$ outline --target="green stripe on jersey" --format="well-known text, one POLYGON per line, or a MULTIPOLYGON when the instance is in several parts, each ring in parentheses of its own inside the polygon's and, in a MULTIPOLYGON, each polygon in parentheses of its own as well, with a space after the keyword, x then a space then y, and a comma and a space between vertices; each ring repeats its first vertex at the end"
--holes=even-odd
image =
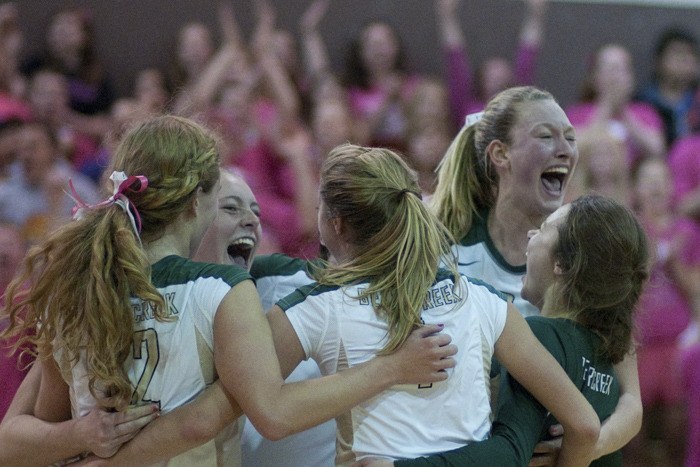
POLYGON ((247 280, 253 280, 249 273, 238 266, 232 265, 225 265, 196 262, 174 255, 163 258, 151 266, 151 280, 156 288, 162 288, 173 285, 184 284, 202 278, 213 278, 220 279, 232 287, 241 282, 247 280))
POLYGON ((290 257, 279 253, 268 255, 261 255, 254 258, 250 273, 253 277, 257 279, 270 276, 291 276, 301 271, 308 273, 308 267, 311 262, 304 260, 290 257))
POLYGON ((338 290, 341 286, 322 285, 315 282, 300 288, 278 301, 277 304, 283 311, 287 310, 298 304, 303 302, 307 297, 319 295, 323 293, 330 292, 338 290))
POLYGON ((474 217, 472 226, 467 234, 459 241, 459 245, 469 247, 483 243, 489 254, 497 264, 503 269, 514 274, 524 274, 526 270, 525 265, 512 265, 508 263, 495 246, 488 232, 486 221, 488 217, 488 210, 484 210, 479 216, 474 217))

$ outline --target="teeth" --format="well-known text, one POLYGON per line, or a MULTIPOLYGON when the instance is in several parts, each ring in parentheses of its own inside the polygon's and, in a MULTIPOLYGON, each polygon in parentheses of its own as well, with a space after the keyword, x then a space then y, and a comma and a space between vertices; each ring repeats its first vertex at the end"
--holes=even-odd
POLYGON ((565 167, 556 167, 548 169, 542 173, 546 174, 559 174, 566 175, 569 173, 569 169, 565 167))
POLYGON ((236 240, 231 243, 231 245, 246 245, 251 247, 255 246, 255 240, 251 238, 247 237, 243 237, 236 240))

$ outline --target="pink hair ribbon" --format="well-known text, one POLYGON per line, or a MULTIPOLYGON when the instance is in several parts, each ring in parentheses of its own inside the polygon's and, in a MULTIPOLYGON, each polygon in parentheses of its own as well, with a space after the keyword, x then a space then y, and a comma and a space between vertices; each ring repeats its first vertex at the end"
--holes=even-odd
POLYGON ((135 233, 140 240, 139 234, 142 226, 140 216, 137 209, 130 201, 125 193, 139 193, 145 191, 148 185, 148 181, 147 177, 142 175, 132 176, 128 176, 123 172, 114 171, 109 178, 113 183, 113 194, 108 199, 96 204, 86 204, 78 195, 71 180, 69 180, 69 184, 71 191, 71 197, 77 205, 72 209, 73 219, 80 219, 84 209, 99 209, 111 206, 117 204, 127 213, 135 233), (132 209, 129 208, 131 204, 132 209))

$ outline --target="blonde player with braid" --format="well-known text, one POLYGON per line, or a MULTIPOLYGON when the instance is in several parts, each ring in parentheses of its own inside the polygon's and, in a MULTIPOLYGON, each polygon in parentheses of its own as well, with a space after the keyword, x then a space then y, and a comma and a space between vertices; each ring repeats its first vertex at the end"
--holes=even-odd
MULTIPOLYGON (((6 310, 10 319, 7 336, 36 328, 36 334, 18 339, 35 345, 41 366, 41 384, 33 415, 51 423, 81 416, 97 407, 121 411, 133 405, 157 404, 164 415, 198 396, 217 376, 226 393, 220 411, 229 417, 242 410, 261 433, 270 438, 279 438, 330 419, 396 383, 436 382, 447 378, 440 370, 451 367, 453 348, 443 346, 449 339, 435 336, 334 377, 284 385, 269 328, 250 276, 243 268, 190 261, 216 212, 219 183, 219 157, 216 140, 203 128, 190 120, 166 115, 139 124, 123 138, 112 161, 114 194, 102 203, 89 206, 78 200, 77 218, 30 251, 8 291, 6 310)), ((213 463, 239 465, 235 425, 214 440, 176 459, 185 464, 213 463)), ((17 463, 46 463, 52 453, 36 448, 17 463)), ((208 422, 194 416, 168 433, 185 434, 208 422)), ((35 447, 45 446, 48 441, 34 438, 35 447)), ((160 445, 152 444, 143 453, 160 450, 160 445)))

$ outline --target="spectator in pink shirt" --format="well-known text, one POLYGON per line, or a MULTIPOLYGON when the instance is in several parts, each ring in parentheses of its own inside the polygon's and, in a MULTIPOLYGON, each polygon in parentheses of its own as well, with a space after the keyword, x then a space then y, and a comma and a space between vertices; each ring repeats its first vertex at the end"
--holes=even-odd
POLYGON ((451 106, 454 120, 458 127, 462 125, 466 115, 483 110, 487 102, 500 91, 516 85, 534 85, 536 62, 543 36, 543 23, 547 0, 526 0, 527 12, 521 29, 514 64, 502 57, 492 57, 487 60, 474 72, 470 63, 465 36, 459 24, 458 6, 460 0, 436 0, 436 9, 443 47, 445 51, 451 106))
POLYGON ((617 44, 606 44, 595 52, 582 92, 580 103, 571 106, 566 109, 568 117, 579 133, 597 127, 605 128, 619 140, 625 143, 628 162, 632 164, 641 158, 652 157, 663 157, 665 149, 663 123, 653 107, 645 103, 632 101, 635 82, 631 56, 626 48, 617 44))
POLYGON ((672 180, 666 161, 659 159, 649 159, 642 162, 638 168, 634 182, 635 201, 640 219, 646 231, 654 256, 649 281, 639 302, 636 322, 638 346, 637 353, 644 418, 642 430, 630 447, 636 447, 643 456, 648 454, 650 431, 660 420, 660 431, 665 455, 671 465, 681 465, 683 459, 686 422, 686 402, 680 372, 678 338, 688 325, 693 314, 693 298, 700 275, 700 231, 691 223, 676 215, 672 208, 672 180))
POLYGON ((349 91, 350 105, 354 115, 358 119, 367 127, 369 144, 403 150, 406 143, 407 116, 405 107, 419 81, 419 76, 408 72, 405 60, 405 53, 396 30, 388 23, 381 21, 373 21, 365 26, 352 44, 346 66, 346 82, 349 91))
POLYGON ((674 193, 674 199, 678 212, 693 219, 700 224, 700 134, 697 133, 680 140, 676 142, 669 152, 669 163, 673 177, 674 193))

